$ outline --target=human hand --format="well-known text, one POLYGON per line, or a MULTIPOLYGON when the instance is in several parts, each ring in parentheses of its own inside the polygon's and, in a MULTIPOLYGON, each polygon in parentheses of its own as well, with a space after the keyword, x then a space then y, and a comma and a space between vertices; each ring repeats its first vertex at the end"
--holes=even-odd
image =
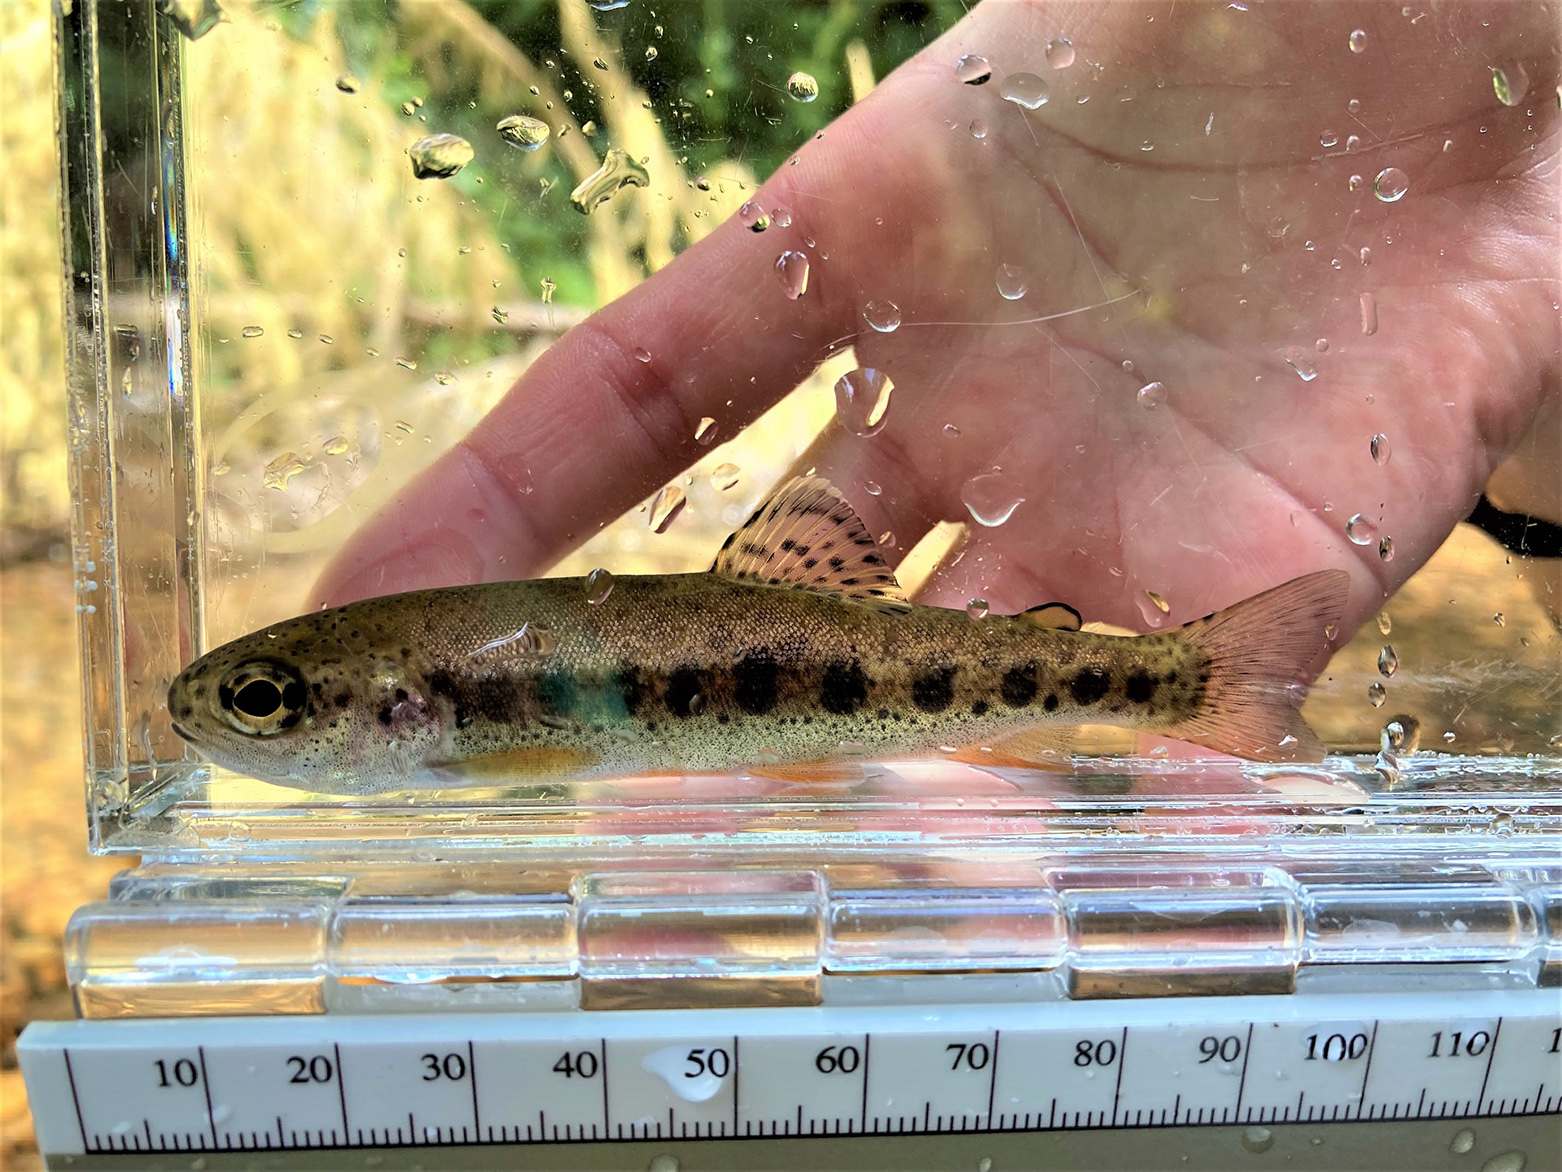
POLYGON ((970 481, 1002 469, 998 492, 1025 500, 1001 526, 973 525, 968 543, 929 583, 927 600, 953 605, 980 594, 999 612, 1063 598, 1092 618, 1135 627, 1185 620, 1309 570, 1342 565, 1355 579, 1344 635, 1435 550, 1558 383, 1556 13, 1540 6, 1456 4, 1405 17, 1397 5, 1053 3, 989 0, 797 153, 754 197, 761 209, 788 208, 792 223, 757 234, 733 221, 556 343, 479 426, 359 530, 315 586, 315 601, 332 603, 423 586, 533 575, 696 459, 695 421, 712 415, 728 436, 793 388, 833 347, 848 344, 896 384, 884 429, 864 439, 833 424, 801 461, 836 482, 875 532, 893 529, 903 551, 938 520, 969 520, 970 481), (809 257, 808 291, 790 301, 772 272, 783 249, 809 257), (1490 66, 1522 63, 1530 95, 1509 108, 1495 98, 1490 66), (1033 111, 1000 96, 1007 76, 1036 73, 1051 97, 1033 111), (962 85, 954 63, 968 52, 991 60, 991 82, 962 85), (894 302, 903 322, 892 334, 868 328, 867 302, 894 302), (1392 167, 1408 178, 1402 199, 1379 199, 1374 181, 1392 167), (1073 65, 1049 69, 1045 46, 1061 34, 1073 43, 1073 65), (1000 265, 1029 287, 1017 301, 999 295, 1000 265), (1375 463, 1370 439, 1386 434, 1393 458, 1375 463), (1364 333, 1363 304, 1375 305, 1376 333, 1364 333), (1379 536, 1392 537, 1394 559, 1380 558, 1379 536), (1171 604, 1161 617, 1146 590, 1171 604))

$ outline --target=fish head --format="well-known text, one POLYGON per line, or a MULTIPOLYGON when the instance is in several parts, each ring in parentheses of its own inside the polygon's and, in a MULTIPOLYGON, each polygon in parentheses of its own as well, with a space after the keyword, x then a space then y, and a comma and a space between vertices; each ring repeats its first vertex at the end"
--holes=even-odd
POLYGON ((445 738, 446 707, 432 700, 416 666, 395 655, 376 654, 333 630, 328 613, 292 620, 227 643, 190 664, 172 683, 167 700, 175 732, 216 763, 250 776, 330 793, 366 793, 418 784, 416 778, 431 750, 445 738))

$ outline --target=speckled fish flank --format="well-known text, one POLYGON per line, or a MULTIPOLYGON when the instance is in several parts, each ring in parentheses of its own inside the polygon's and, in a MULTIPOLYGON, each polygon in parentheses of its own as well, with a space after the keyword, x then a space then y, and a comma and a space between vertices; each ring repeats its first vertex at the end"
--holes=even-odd
POLYGON ((838 493, 822 479, 797 479, 784 486, 728 541, 710 574, 618 578, 608 599, 593 605, 583 579, 549 579, 430 590, 365 601, 289 620, 221 647, 191 665, 169 690, 175 728, 221 765, 319 792, 364 794, 393 789, 570 777, 810 767, 843 751, 902 756, 953 745, 989 749, 995 762, 1034 760, 1046 729, 1088 722, 1154 730, 1255 759, 1317 757, 1322 748, 1296 712, 1297 688, 1342 610, 1347 578, 1341 570, 1309 575, 1177 630, 1126 638, 1081 632, 1073 610, 1054 603, 1023 615, 973 621, 961 612, 908 604, 865 528, 838 493))

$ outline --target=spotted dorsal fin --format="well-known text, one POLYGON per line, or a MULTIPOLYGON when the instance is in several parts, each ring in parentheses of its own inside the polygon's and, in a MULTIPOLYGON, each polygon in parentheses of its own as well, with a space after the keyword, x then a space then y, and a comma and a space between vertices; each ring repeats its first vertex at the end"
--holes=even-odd
POLYGON ((1066 604, 1054 602, 1032 608, 1022 613, 1019 617, 1026 622, 1041 629, 1079 631, 1082 626, 1082 618, 1078 611, 1066 604))
POLYGON ((839 491, 827 480, 817 477, 797 477, 780 486, 725 543, 711 571, 737 581, 786 585, 893 606, 905 606, 905 597, 876 541, 839 491))

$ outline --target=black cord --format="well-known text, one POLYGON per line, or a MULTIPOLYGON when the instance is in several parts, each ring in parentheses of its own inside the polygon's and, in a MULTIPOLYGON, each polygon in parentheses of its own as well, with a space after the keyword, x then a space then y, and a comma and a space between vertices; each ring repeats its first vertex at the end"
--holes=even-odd
POLYGON ((1562 527, 1550 521, 1520 513, 1510 513, 1499 509, 1483 494, 1468 519, 1470 523, 1483 530, 1509 550, 1526 557, 1555 558, 1562 557, 1562 527))

